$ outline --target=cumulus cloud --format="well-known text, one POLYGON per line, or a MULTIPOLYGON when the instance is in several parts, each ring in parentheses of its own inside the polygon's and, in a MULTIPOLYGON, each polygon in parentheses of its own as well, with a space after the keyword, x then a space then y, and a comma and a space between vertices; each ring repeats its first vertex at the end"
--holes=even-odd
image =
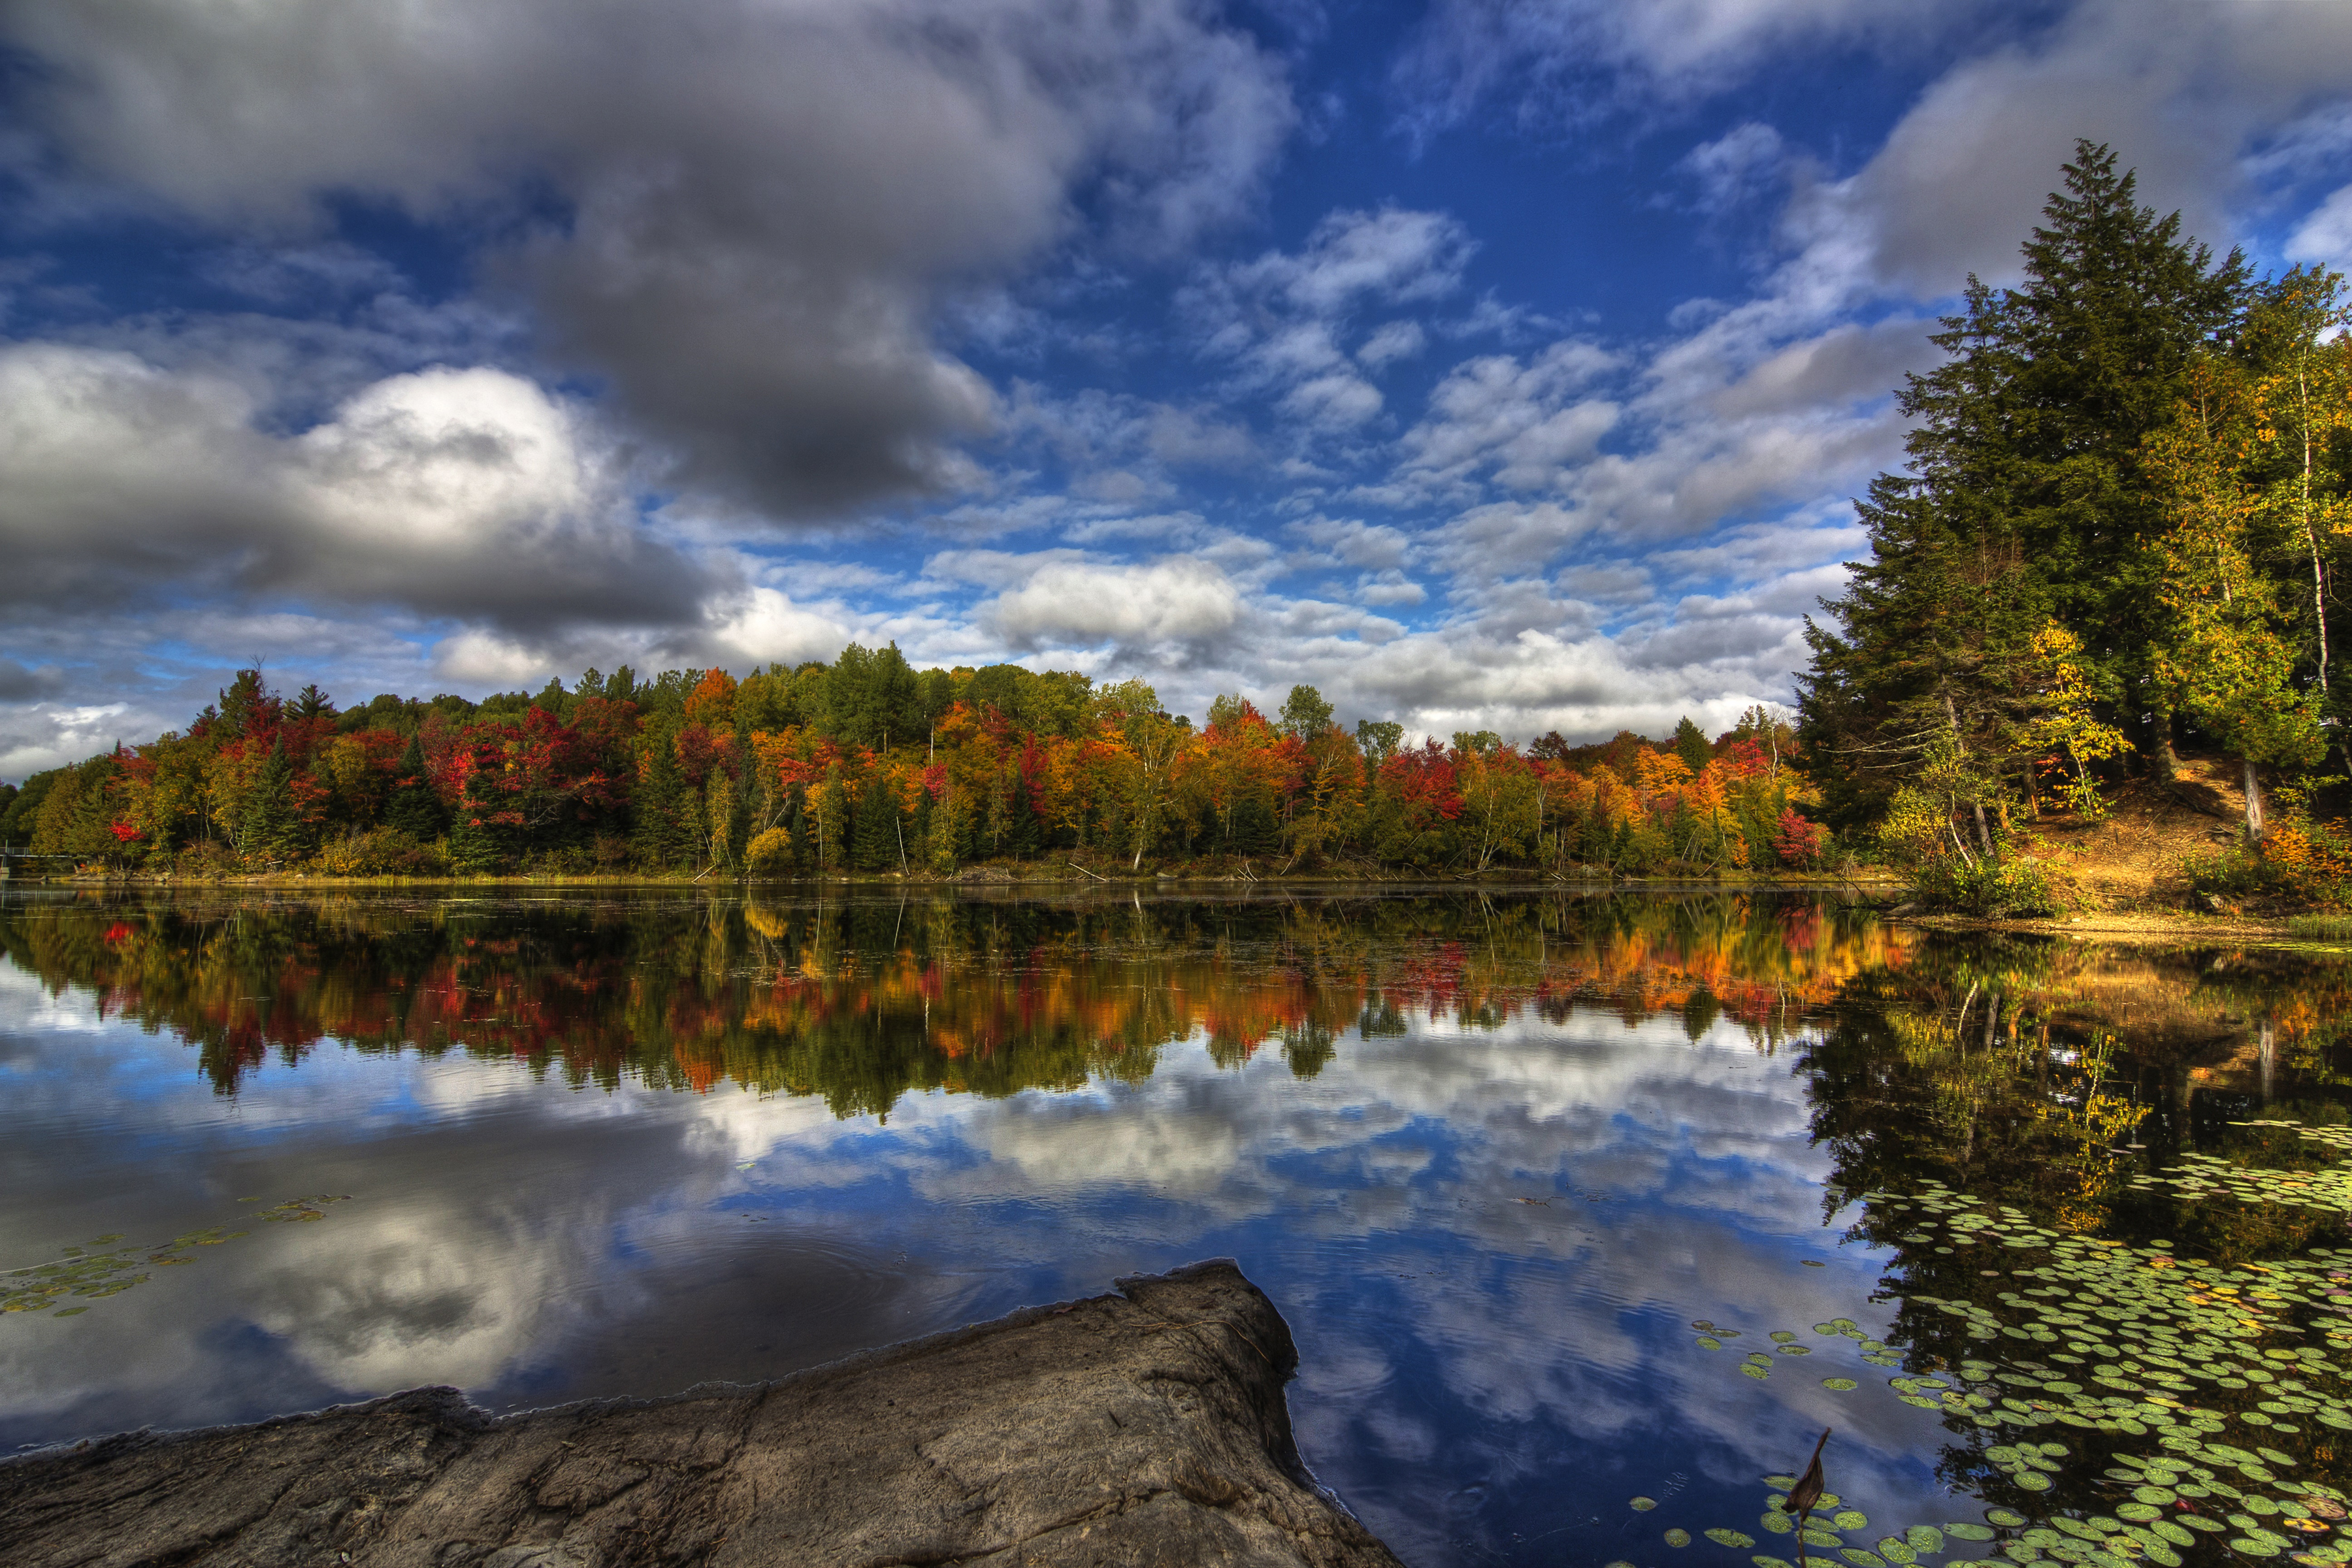
POLYGON ((2297 226, 2287 241, 2285 250, 2291 258, 2339 271, 2352 266, 2352 184, 2337 189, 2297 226))
POLYGON ((1235 584, 1213 563, 1192 557, 1173 557, 1144 564, 1106 564, 1073 560, 1050 560, 1026 575, 1026 580, 975 607, 974 619, 1013 647, 1029 649, 1045 647, 1115 643, 1132 648, 1160 648, 1216 641, 1229 632, 1242 615, 1243 599, 1235 584))
POLYGON ((700 571, 645 535, 615 482, 599 442, 575 411, 530 382, 496 370, 436 370, 390 377, 351 396, 329 420, 291 437, 258 427, 252 401, 236 384, 205 374, 169 373, 121 353, 34 342, 0 347, 0 532, 15 564, 0 595, 37 605, 144 603, 207 587, 247 594, 298 594, 532 627, 570 619, 656 621, 689 615, 705 584, 700 571))
POLYGON ((883 0, 748 8, 706 0, 651 12, 619 0, 481 6, 436 0, 394 11, 359 0, 260 10, 128 0, 113 6, 26 4, 0 21, 10 42, 47 67, 26 101, 73 170, 209 220, 315 226, 328 198, 358 192, 431 218, 485 216, 513 239, 488 247, 489 273, 532 309, 548 353, 606 381, 615 405, 678 456, 680 478, 779 512, 815 511, 970 479, 955 444, 988 426, 995 408, 988 385, 934 340, 932 318, 941 290, 1021 270, 1076 230, 1078 199, 1094 200, 1129 244, 1166 248, 1247 209, 1294 113, 1282 67, 1251 40, 1181 0, 1090 1, 1047 10, 1015 0, 883 0), (535 221, 551 195, 561 216, 535 221))

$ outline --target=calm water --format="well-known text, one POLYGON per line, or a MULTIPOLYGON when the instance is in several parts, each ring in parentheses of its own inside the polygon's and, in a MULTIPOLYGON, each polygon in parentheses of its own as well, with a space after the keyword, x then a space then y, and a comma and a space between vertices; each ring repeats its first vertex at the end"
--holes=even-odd
POLYGON ((0 1328, 0 1442, 238 1420, 437 1382, 503 1408, 774 1374, 1202 1257, 1233 1255, 1291 1321, 1304 1358, 1291 1400, 1302 1448, 1320 1477, 1412 1563, 1738 1562, 1796 1550, 1759 1525, 1772 1473, 1794 1471, 1832 1423, 1826 1469, 1863 1568, 1888 1533, 2021 1510, 1993 1543, 1947 1538, 1948 1555, 2214 1561, 2329 1541, 2344 1415, 2326 1274, 2346 1215, 2305 1190, 2205 1197, 2139 1184, 2196 1154, 2252 1166, 2326 1168, 2339 1152, 2255 1118, 2337 1126, 2347 961, 2320 952, 2158 951, 1932 937, 1813 899, 1428 895, 992 902, 917 896, 128 897, 0 893, 0 1268, 25 1268, 0 1328), (2154 1455, 2161 1513, 2243 1514, 2211 1536, 2118 1519, 2154 1455), (2195 1300, 2122 1300, 2203 1273, 2195 1300), (2063 1446, 2037 1485, 2018 1441, 2063 1446), (2282 1484, 2210 1468, 2223 1445, 2282 1484), (2091 1258, 2127 1285, 2084 1293, 2091 1258), (2313 1266, 2307 1279, 2245 1268, 2264 1259, 2313 1266))

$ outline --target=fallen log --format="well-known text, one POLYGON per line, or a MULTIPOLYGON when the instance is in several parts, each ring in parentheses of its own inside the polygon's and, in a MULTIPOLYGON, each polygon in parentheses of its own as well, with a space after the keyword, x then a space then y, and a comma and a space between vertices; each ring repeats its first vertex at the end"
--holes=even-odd
POLYGON ((1036 1309, 753 1385, 707 1385, 659 1400, 602 1400, 494 1417, 449 1388, 428 1388, 249 1426, 169 1435, 138 1432, 0 1460, 0 1534, 16 1568, 351 1564, 358 1568, 738 1568, 772 1564, 1232 1564, 1260 1568, 1396 1568, 1397 1559, 1309 1477, 1296 1450, 1282 1389, 1297 1363, 1287 1325, 1230 1260, 1118 1281, 1118 1293, 1036 1309))

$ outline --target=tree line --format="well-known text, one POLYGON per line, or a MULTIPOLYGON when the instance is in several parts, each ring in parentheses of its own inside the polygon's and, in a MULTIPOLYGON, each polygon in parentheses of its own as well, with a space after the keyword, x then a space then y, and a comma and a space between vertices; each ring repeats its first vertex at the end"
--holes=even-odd
POLYGON ((1101 873, 1217 859, 1249 873, 1331 869, 1713 871, 1813 866, 1827 837, 1801 810, 1819 795, 1792 760, 1793 728, 1759 708, 1712 740, 1688 719, 1664 742, 1628 733, 1579 747, 1552 733, 1522 749, 1486 731, 1408 744, 1396 720, 1342 725, 1315 687, 1297 685, 1272 716, 1236 694, 1216 698, 1202 725, 1165 710, 1150 685, 1010 666, 915 670, 897 648, 851 646, 837 659, 750 672, 687 668, 643 679, 627 668, 486 700, 378 698, 343 710, 313 684, 287 699, 247 668, 186 729, 30 778, 0 816, 0 840, 115 868, 197 875, 289 868, 356 876, 600 872, 778 877, 847 871, 950 874, 977 864, 1076 860, 1101 873))
POLYGON ((2238 250, 2220 258, 2137 200, 2136 180, 2107 147, 2082 142, 2023 250, 2023 282, 1996 289, 1971 277, 1960 309, 1933 338, 1945 358, 1896 394, 1911 426, 1905 472, 1880 475, 1859 507, 1872 550, 1809 633, 1811 667, 1800 679, 1801 735, 1833 826, 1874 830, 1885 854, 1954 900, 1983 907, 2041 899, 2034 873, 2011 852, 2013 819, 2055 806, 2097 816, 2102 786, 2129 773, 2172 789, 2189 742, 2234 758, 2244 788, 2246 872, 2320 888, 2352 873, 2352 840, 2309 810, 2331 753, 2341 761, 2352 694, 2339 668, 2345 637, 2335 582, 2352 536, 2352 342, 2342 278, 2313 268, 2257 279, 2238 250))

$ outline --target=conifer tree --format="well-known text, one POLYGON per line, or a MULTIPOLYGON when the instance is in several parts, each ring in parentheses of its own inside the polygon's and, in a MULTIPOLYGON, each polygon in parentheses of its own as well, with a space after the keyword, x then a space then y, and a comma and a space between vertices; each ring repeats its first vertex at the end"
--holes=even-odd
POLYGON ((1936 370, 1908 377, 1897 405, 1914 420, 1906 474, 1879 476, 1858 510, 1873 545, 1844 597, 1824 603, 1831 625, 1808 624, 1813 667, 1801 682, 1805 739, 1826 761, 1832 817, 1866 814, 1931 747, 1953 750, 1989 790, 2021 762, 2019 734, 2034 711, 2032 639, 2053 617, 2082 638, 2084 679, 2108 700, 2156 710, 2158 767, 2169 768, 2168 692, 2157 675, 2148 605, 2156 572, 2142 542, 2165 525, 2162 487, 2147 467, 2147 438, 2173 421, 2190 367, 2234 331, 2252 294, 2245 262, 2181 237, 2179 214, 2161 217, 2137 203, 2136 179, 2105 146, 2082 142, 2024 249, 2023 287, 1997 290, 1970 277, 1962 310, 1931 339, 1948 356, 1936 370))
POLYGON ((445 814, 427 777, 426 766, 418 737, 411 735, 397 764, 396 784, 383 808, 385 825, 422 842, 437 837, 446 825, 445 814))
POLYGON ((693 856, 692 832, 687 810, 688 789, 677 761, 671 726, 656 726, 649 734, 634 799, 636 855, 641 864, 651 869, 672 868, 693 856))
POLYGON ((900 825, 897 800, 882 767, 869 769, 867 780, 856 802, 854 832, 854 863, 859 870, 877 871, 898 866, 900 825))
POLYGON ((1042 821, 1035 806, 1027 774, 1015 763, 1013 770, 1001 852, 1010 858, 1023 860, 1034 858, 1042 849, 1042 821))
POLYGON ((243 802, 238 826, 237 848, 251 862, 288 861, 297 857, 301 850, 302 825, 295 810, 291 790, 293 769, 281 743, 274 746, 243 802))
POLYGON ((1695 776, 1702 772, 1712 758, 1712 747, 1704 731, 1686 715, 1678 720, 1673 741, 1675 752, 1695 776))

